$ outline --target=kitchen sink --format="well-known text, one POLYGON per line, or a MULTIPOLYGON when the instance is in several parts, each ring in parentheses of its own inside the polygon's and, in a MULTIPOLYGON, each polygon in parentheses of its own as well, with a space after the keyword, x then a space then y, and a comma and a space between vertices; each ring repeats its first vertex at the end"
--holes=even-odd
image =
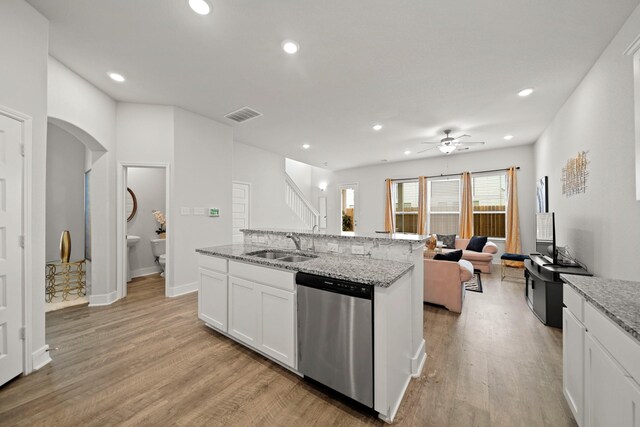
POLYGON ((268 259, 286 262, 301 262, 317 258, 317 255, 299 254, 294 253, 285 251, 271 250, 263 250, 259 251, 251 252, 244 254, 246 255, 258 257, 268 259))
POLYGON ((289 262, 301 262, 317 258, 317 256, 313 256, 293 255, 294 256, 289 256, 277 259, 278 261, 289 262))

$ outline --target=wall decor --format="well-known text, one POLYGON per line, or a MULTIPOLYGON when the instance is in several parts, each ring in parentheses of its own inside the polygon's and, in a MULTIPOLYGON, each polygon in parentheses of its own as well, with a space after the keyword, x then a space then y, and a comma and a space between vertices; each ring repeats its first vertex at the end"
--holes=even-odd
POLYGON ((91 169, 85 172, 84 202, 85 226, 85 240, 84 244, 85 260, 91 260, 91 223, 90 200, 90 185, 91 169))
POLYGON ((549 204, 548 201, 548 175, 538 179, 536 186, 536 199, 537 213, 548 213, 549 204))
POLYGON ((562 170, 562 193, 568 197, 578 194, 586 192, 588 172, 588 168, 587 151, 583 151, 578 153, 575 158, 570 158, 562 170))

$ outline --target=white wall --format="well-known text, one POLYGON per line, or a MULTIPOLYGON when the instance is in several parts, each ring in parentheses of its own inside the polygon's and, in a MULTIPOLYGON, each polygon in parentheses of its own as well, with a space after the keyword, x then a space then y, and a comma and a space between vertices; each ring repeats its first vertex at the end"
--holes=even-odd
POLYGON ((117 123, 116 128, 117 150, 117 162, 145 163, 154 162, 171 163, 173 155, 174 131, 174 108, 169 106, 117 102, 117 123))
POLYGON ((45 192, 47 83, 48 27, 48 21, 23 0, 5 0, 0 3, 0 50, 3 56, 3 64, 0 68, 0 105, 13 109, 31 117, 32 121, 32 135, 30 159, 32 171, 32 194, 29 202, 32 208, 31 223, 31 234, 26 236, 28 247, 32 255, 30 263, 24 268, 31 274, 32 292, 32 301, 30 317, 27 321, 31 328, 32 340, 31 348, 26 349, 28 354, 32 352, 35 368, 49 359, 45 349, 44 283, 45 265, 45 192))
POLYGON ((140 168, 132 167, 127 169, 127 186, 136 194, 137 206, 137 213, 127 224, 127 235, 141 236, 141 240, 134 246, 129 249, 129 258, 132 277, 160 272, 161 268, 156 263, 151 248, 150 240, 158 238, 156 230, 159 226, 151 211, 158 210, 166 214, 166 181, 164 168, 140 168))
POLYGON ((535 145, 536 176, 549 175, 550 211, 556 212, 557 241, 560 246, 568 245, 577 258, 597 275, 619 279, 638 280, 640 265, 633 260, 640 251, 640 203, 635 198, 635 177, 634 90, 632 57, 623 55, 624 51, 640 33, 640 9, 636 9, 614 39, 559 112, 535 145), (581 151, 588 151, 589 169, 586 193, 568 197, 561 194, 561 172, 568 159, 577 155, 581 151))
POLYGON ((285 193, 285 167, 286 161, 283 156, 248 145, 237 142, 233 143, 233 180, 251 183, 250 218, 250 228, 276 228, 295 229, 304 227, 303 223, 286 204, 285 193))
POLYGON ((195 249, 208 246, 228 244, 232 243, 232 189, 233 135, 232 128, 207 118, 175 107, 174 142, 174 157, 173 180, 171 194, 171 215, 168 219, 169 233, 172 237, 168 257, 174 258, 172 287, 169 291, 170 297, 197 289, 197 259, 195 249), (220 217, 194 216, 192 210, 197 207, 205 208, 216 207, 220 210, 220 217), (185 216, 180 214, 182 206, 191 209, 191 215, 185 216))
POLYGON ((116 105, 115 101, 69 69, 54 58, 48 57, 48 94, 47 113, 50 120, 76 137, 92 150, 91 163, 91 179, 90 188, 92 237, 91 292, 89 299, 91 304, 103 304, 112 302, 116 297, 116 286, 115 277, 116 265, 115 242, 116 231, 115 214, 116 205, 115 190, 115 144, 116 105))
POLYGON ((313 176, 312 187, 316 188, 321 181, 326 181, 329 185, 325 193, 328 199, 328 231, 339 232, 340 202, 337 186, 341 184, 358 183, 359 193, 359 232, 373 232, 377 230, 384 230, 385 179, 409 178, 421 175, 430 176, 468 171, 478 171, 519 166, 518 177, 518 185, 522 246, 525 253, 532 252, 535 248, 535 178, 533 160, 533 146, 529 145, 505 149, 476 152, 434 157, 425 159, 343 170, 330 173, 317 170, 313 176))
POLYGON ((85 146, 76 138, 67 132, 52 124, 49 124, 47 138, 46 189, 46 260, 60 260, 60 236, 63 231, 68 230, 71 236, 71 260, 77 260, 84 259, 84 192, 85 146))

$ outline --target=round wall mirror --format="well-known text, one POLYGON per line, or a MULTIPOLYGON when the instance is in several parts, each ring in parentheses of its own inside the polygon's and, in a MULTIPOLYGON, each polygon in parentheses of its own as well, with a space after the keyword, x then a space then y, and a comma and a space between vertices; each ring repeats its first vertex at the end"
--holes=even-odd
POLYGON ((137 201, 136 197, 134 193, 131 189, 127 187, 127 190, 125 206, 125 210, 127 218, 127 222, 131 221, 135 215, 137 211, 137 201))

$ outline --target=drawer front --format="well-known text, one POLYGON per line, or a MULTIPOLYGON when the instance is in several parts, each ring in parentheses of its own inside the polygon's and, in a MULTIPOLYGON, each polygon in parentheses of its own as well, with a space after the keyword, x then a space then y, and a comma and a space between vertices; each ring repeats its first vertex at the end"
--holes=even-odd
POLYGON ((568 284, 564 282, 563 287, 563 302, 565 306, 569 309, 576 319, 583 323, 584 323, 584 298, 568 284))
POLYGON ((228 260, 223 258, 216 257, 207 255, 199 254, 198 261, 200 267, 226 274, 228 270, 228 260))
POLYGON ((636 383, 640 383, 640 348, 640 344, 636 341, 617 325, 589 303, 585 303, 585 325, 589 333, 599 341, 599 342, 633 378, 636 383))
POLYGON ((287 271, 259 265, 244 263, 233 260, 229 262, 229 274, 232 276, 271 286, 292 292, 295 291, 295 273, 292 271, 287 271))

